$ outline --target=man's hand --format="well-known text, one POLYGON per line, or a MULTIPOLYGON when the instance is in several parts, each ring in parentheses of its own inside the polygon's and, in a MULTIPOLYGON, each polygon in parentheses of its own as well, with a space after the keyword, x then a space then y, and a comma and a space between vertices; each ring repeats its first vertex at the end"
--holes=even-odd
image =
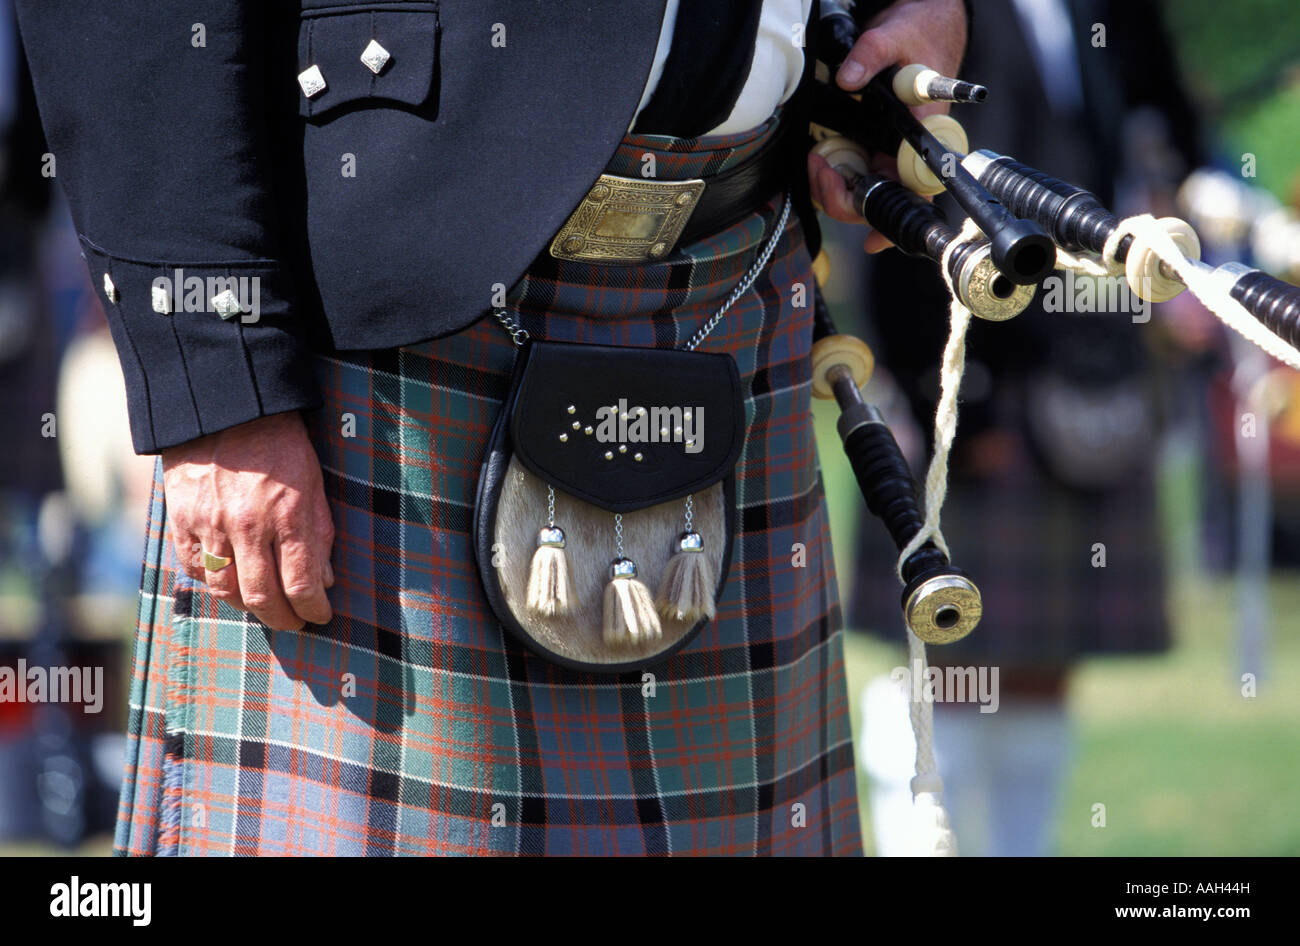
POLYGON ((267 626, 279 630, 297 630, 307 622, 323 625, 333 617, 326 591, 335 581, 329 561, 335 532, 325 496, 319 462, 300 416, 294 412, 267 416, 166 450, 162 453, 167 514, 179 558, 188 576, 207 584, 215 598, 252 613, 267 626), (230 565, 217 571, 204 570, 202 552, 233 559, 230 565))
MULTIPOLYGON (((922 63, 945 75, 956 75, 966 43, 966 16, 962 0, 899 0, 871 21, 838 71, 835 82, 845 91, 859 91, 875 75, 888 66, 922 63)), ((834 219, 852 223, 864 222, 852 207, 851 196, 839 175, 819 156, 809 154, 808 168, 812 197, 834 219)), ((871 171, 897 177, 894 156, 872 155, 871 171)), ((865 243, 866 252, 873 253, 892 245, 880 234, 872 231, 865 243)), ((911 110, 919 117, 948 111, 948 103, 930 103, 911 110)))

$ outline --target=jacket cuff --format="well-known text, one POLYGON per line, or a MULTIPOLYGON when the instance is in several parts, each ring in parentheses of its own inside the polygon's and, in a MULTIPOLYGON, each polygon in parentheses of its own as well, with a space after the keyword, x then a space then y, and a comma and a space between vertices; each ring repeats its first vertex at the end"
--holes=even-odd
POLYGON ((133 260, 115 256, 82 237, 83 254, 106 313, 125 379, 132 441, 136 454, 150 454, 260 417, 288 411, 316 409, 322 402, 301 327, 292 317, 288 279, 273 260, 190 263, 133 260))

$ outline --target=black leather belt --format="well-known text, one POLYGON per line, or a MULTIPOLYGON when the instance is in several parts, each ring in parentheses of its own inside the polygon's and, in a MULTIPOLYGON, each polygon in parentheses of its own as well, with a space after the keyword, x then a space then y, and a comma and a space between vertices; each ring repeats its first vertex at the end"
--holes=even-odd
POLYGON ((781 124, 757 152, 733 168, 713 176, 682 181, 601 176, 552 241, 549 253, 559 259, 627 265, 661 260, 678 248, 727 228, 758 209, 789 185, 790 151, 789 122, 781 124))

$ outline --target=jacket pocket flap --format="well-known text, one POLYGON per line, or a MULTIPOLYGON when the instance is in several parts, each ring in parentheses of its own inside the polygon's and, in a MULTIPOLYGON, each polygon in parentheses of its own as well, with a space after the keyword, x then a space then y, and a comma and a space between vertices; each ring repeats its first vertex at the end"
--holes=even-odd
POLYGON ((299 115, 306 117, 319 117, 344 105, 396 103, 413 107, 423 106, 430 97, 436 80, 439 20, 436 3, 395 3, 365 8, 348 7, 346 12, 336 12, 328 8, 303 15, 298 37, 299 93, 299 115))

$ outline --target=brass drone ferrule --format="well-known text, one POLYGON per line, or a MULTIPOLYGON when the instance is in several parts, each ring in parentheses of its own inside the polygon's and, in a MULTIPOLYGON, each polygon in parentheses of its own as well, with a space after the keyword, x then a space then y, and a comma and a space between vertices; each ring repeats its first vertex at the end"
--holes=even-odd
POLYGON ((967 578, 959 574, 941 573, 920 583, 908 596, 904 604, 905 620, 914 633, 927 644, 947 644, 964 638, 977 626, 982 616, 982 601, 978 588, 967 578))
POLYGON ((954 275, 954 285, 960 300, 975 316, 988 321, 1006 321, 1022 313, 1032 300, 1038 287, 1034 284, 1018 285, 1001 273, 993 262, 990 244, 985 240, 973 247, 958 264, 958 270, 954 275))

